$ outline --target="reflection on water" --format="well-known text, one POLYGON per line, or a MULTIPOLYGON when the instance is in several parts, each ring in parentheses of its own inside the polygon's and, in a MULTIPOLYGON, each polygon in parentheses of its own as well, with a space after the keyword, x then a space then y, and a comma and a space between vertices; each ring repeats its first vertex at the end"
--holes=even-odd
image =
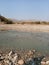
POLYGON ((22 48, 27 49, 38 49, 36 50, 41 51, 48 52, 49 50, 49 33, 43 32, 22 32, 18 31, 20 32, 16 31, 0 31, 0 48, 20 48, 24 49, 22 48))

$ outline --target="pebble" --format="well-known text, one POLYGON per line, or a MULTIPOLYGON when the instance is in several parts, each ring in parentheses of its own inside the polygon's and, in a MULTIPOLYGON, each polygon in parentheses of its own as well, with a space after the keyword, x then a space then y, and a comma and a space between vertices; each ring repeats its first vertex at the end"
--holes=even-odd
POLYGON ((41 64, 44 65, 47 63, 45 61, 41 61, 41 64))
POLYGON ((37 65, 40 64, 41 61, 41 65, 49 65, 49 58, 47 58, 43 56, 38 56, 36 55, 34 58, 33 53, 35 55, 34 53, 35 52, 35 50, 34 51, 29 50, 29 52, 28 51, 23 53, 22 52, 14 52, 14 51, 10 51, 9 55, 8 53, 4 55, 0 55, 0 58, 4 60, 0 61, 0 65, 3 65, 4 62, 4 65, 37 65), (21 57, 19 58, 19 56, 21 57), (33 57, 31 57, 32 55, 33 57), (37 56, 37 57, 36 56, 37 56), (3 61, 3 62, 2 62, 3 61), (36 64, 37 63, 37 64, 36 64))
POLYGON ((37 50, 33 50, 34 54, 36 51, 37 50))
POLYGON ((18 62, 19 65, 23 65, 24 63, 24 62, 21 58, 18 62))
POLYGON ((33 53, 31 50, 30 50, 28 53, 29 56, 34 54, 33 53))
POLYGON ((0 65, 2 65, 1 62, 0 65))
POLYGON ((7 55, 11 56, 12 52, 11 50, 10 53, 7 55))
POLYGON ((8 60, 4 60, 5 65, 7 64, 8 65, 12 65, 13 64, 12 61, 8 60))
POLYGON ((8 63, 9 65, 9 60, 4 60, 4 63, 8 63))
POLYGON ((18 56, 16 53, 14 57, 12 60, 12 61, 14 64, 17 60, 18 56))
POLYGON ((0 58, 0 61, 4 60, 4 57, 2 55, 0 58))
POLYGON ((46 64, 49 64, 49 61, 46 61, 46 64))

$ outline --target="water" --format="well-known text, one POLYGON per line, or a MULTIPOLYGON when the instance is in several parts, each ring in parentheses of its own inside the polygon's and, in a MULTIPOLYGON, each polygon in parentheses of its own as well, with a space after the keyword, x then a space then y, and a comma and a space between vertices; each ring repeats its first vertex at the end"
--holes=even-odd
POLYGON ((18 31, 20 32, 12 30, 10 31, 11 30, 7 31, 0 31, 0 48, 15 48, 28 49, 35 49, 42 52, 47 53, 49 53, 48 50, 49 52, 49 33, 43 32, 22 32, 18 31))

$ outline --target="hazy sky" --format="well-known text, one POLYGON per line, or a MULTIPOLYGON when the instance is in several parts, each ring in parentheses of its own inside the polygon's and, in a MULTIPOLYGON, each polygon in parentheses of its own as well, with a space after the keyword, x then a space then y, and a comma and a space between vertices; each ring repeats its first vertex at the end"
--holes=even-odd
POLYGON ((18 19, 34 19, 45 20, 49 20, 49 0, 0 0, 0 14, 6 17, 12 18, 15 19, 13 18, 18 19))

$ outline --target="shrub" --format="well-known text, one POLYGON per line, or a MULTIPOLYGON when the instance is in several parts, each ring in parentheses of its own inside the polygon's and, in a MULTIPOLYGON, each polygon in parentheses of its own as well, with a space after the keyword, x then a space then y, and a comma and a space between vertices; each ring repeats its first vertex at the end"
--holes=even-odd
POLYGON ((6 24, 13 24, 14 22, 0 15, 0 21, 5 23, 6 24))

